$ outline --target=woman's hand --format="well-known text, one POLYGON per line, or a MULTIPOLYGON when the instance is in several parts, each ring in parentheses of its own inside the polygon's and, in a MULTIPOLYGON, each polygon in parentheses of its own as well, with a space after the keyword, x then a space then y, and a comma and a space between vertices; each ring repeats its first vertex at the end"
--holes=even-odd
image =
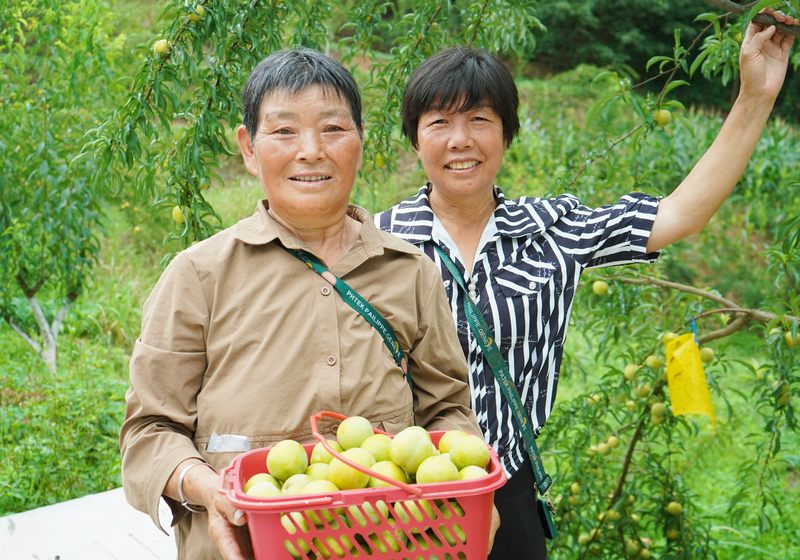
POLYGON ((490 528, 489 541, 488 552, 492 552, 493 544, 496 533, 499 528, 500 524, 500 517, 497 509, 493 504, 492 510, 490 528))
POLYGON ((185 467, 199 463, 197 457, 185 460, 176 467, 167 483, 164 494, 180 502, 179 484, 180 484, 183 495, 191 504, 205 507, 208 515, 208 532, 211 539, 225 560, 249 560, 253 558, 253 550, 246 525, 247 521, 244 513, 233 506, 224 495, 219 492, 219 476, 209 464, 202 463, 185 472, 183 480, 180 480, 180 473, 185 467))
MULTIPOLYGON (((777 97, 785 78, 790 51, 795 37, 779 32, 775 26, 766 27, 762 25, 751 22, 748 27, 740 49, 740 76, 741 82, 740 95, 748 97, 773 99, 777 97)), ((800 21, 779 11, 768 9, 763 11, 779 22, 788 25, 798 25, 800 21)))
POLYGON ((213 499, 206 506, 208 513, 208 531, 211 539, 222 555, 225 560, 245 560, 253 558, 253 551, 246 523, 246 518, 243 512, 237 509, 222 495, 217 492, 215 487, 213 499))

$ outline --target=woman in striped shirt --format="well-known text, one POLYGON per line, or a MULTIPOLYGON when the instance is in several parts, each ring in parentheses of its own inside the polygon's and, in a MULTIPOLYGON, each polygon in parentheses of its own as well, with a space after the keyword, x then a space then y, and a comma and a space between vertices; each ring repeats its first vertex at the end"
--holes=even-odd
MULTIPOLYGON (((771 27, 750 24, 740 51, 741 91, 716 139, 682 183, 663 200, 640 193, 627 194, 612 204, 596 208, 583 207, 575 196, 507 199, 495 181, 503 156, 519 129, 517 90, 511 75, 499 60, 484 52, 462 47, 444 50, 420 64, 405 87, 402 110, 403 130, 421 161, 429 180, 416 194, 375 217, 376 224, 419 247, 439 265, 463 350, 469 363, 472 404, 486 438, 497 451, 510 480, 494 497, 502 521, 490 559, 546 558, 545 539, 538 513, 531 464, 518 426, 465 315, 464 298, 471 298, 485 319, 519 393, 534 433, 539 433, 553 407, 569 315, 579 277, 585 268, 655 261, 661 248, 702 230, 743 174, 784 80, 792 39, 771 27), (457 280, 442 259, 454 262, 457 280)), ((777 12, 770 14, 783 24, 796 25, 798 21, 777 12)))

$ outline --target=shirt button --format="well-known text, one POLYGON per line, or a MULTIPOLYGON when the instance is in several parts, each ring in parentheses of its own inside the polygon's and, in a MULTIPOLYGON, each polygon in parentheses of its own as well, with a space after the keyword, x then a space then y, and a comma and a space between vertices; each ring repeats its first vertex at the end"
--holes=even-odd
POLYGON ((532 289, 536 288, 537 284, 536 282, 532 281, 529 284, 529 288, 532 289))
POLYGON ((331 293, 331 289, 327 286, 323 286, 325 287, 322 287, 320 291, 321 291, 322 295, 327 296, 331 293))
POLYGON ((335 365, 337 361, 336 357, 332 355, 331 355, 327 357, 327 361, 326 359, 328 365, 331 366, 335 365))

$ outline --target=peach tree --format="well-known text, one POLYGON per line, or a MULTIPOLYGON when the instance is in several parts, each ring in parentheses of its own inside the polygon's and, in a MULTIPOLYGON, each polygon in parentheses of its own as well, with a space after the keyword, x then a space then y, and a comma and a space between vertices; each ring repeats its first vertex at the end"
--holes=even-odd
POLYGON ((105 2, 40 0, 5 5, 0 10, 0 173, 0 316, 55 372, 58 336, 71 305, 86 289, 99 249, 98 230, 101 220, 101 197, 91 177, 95 169, 91 157, 79 157, 87 129, 109 113, 111 92, 121 91, 121 85, 114 81, 122 53, 120 40, 112 40, 116 23, 105 2))

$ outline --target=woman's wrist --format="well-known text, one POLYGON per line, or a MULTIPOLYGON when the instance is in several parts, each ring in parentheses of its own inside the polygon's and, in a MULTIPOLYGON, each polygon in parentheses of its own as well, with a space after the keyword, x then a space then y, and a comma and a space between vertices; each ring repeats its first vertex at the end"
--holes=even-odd
POLYGON ((217 476, 211 465, 202 461, 189 461, 180 467, 177 487, 179 500, 183 506, 192 511, 208 509, 216 493, 217 476))

